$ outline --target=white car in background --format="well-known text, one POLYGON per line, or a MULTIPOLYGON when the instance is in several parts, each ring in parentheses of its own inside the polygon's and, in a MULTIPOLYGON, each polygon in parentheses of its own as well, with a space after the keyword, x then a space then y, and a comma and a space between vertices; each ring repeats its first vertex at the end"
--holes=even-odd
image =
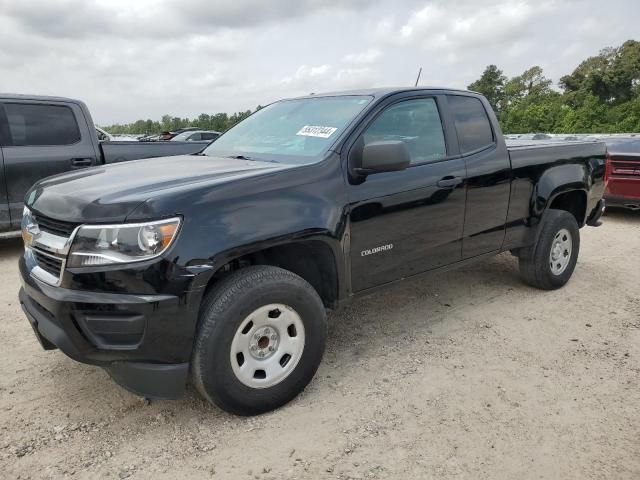
POLYGON ((213 131, 199 130, 194 131, 186 131, 179 134, 173 137, 170 141, 188 141, 199 142, 212 141, 218 138, 221 134, 221 132, 213 131))

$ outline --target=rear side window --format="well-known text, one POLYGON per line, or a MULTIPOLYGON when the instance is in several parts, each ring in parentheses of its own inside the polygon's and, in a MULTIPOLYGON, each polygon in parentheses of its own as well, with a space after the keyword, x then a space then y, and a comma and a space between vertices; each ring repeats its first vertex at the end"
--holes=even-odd
POLYGON ((494 138, 490 122, 486 112, 480 100, 476 98, 463 96, 449 96, 448 101, 454 120, 459 142, 460 149, 462 154, 476 151, 488 147, 494 143, 494 138))
POLYGON ((67 145, 76 143, 81 139, 79 128, 73 112, 69 107, 52 105, 36 104, 9 104, 4 104, 6 116, 8 121, 11 144, 15 146, 44 146, 67 145))
POLYGON ((389 107, 380 114, 367 129, 364 134, 364 141, 365 145, 373 142, 398 140, 406 143, 410 152, 411 164, 415 164, 433 161, 446 157, 446 151, 445 140, 441 120, 435 100, 431 98, 408 100, 400 102, 389 107))
POLYGON ((213 140, 215 139, 220 135, 213 133, 206 132, 201 134, 202 140, 213 140))

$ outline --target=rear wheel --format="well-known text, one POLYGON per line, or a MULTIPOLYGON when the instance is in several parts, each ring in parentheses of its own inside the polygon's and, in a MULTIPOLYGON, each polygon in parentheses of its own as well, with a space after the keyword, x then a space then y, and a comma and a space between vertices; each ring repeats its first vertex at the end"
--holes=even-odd
POLYGON ((579 228, 574 216, 566 211, 550 209, 546 212, 538 241, 535 246, 519 251, 519 265, 522 278, 528 284, 535 287, 548 290, 560 288, 568 282, 575 268, 578 256, 580 244, 579 228))
POLYGON ((237 271, 222 281, 205 298, 199 321, 199 329, 193 355, 192 372, 194 383, 204 397, 229 412, 242 415, 258 414, 279 407, 294 398, 309 382, 315 374, 324 352, 327 330, 325 309, 316 291, 305 280, 289 271, 269 266, 256 266, 237 271))

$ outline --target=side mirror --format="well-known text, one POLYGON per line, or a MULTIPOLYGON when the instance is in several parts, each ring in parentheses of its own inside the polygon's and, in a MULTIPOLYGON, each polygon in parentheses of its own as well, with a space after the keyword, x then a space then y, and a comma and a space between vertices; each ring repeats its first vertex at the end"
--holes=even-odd
POLYGON ((410 163, 410 153, 406 144, 401 141, 380 141, 365 145, 363 149, 361 167, 356 169, 356 173, 365 175, 374 173, 403 170, 409 167, 410 163))

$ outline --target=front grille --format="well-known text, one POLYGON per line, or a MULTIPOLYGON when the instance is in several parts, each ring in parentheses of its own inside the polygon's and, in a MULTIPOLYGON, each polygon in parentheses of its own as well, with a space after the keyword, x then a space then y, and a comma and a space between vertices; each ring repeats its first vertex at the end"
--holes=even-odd
POLYGON ((44 216, 38 215, 34 215, 35 220, 40 230, 56 235, 65 237, 69 237, 78 225, 79 224, 49 218, 44 216))
POLYGON ((63 261, 57 258, 41 252, 34 248, 33 253, 38 266, 50 274, 56 277, 60 279, 62 267, 63 261))

